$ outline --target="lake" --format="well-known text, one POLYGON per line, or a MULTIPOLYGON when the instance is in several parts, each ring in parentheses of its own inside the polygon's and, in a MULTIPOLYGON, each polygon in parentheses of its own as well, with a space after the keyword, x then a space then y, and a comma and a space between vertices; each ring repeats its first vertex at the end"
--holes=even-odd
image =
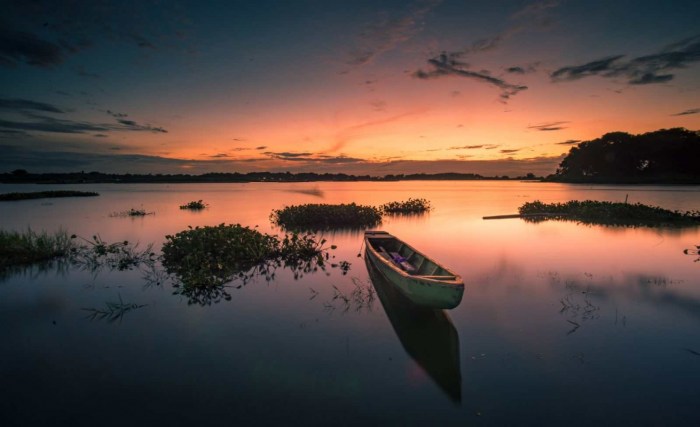
POLYGON ((0 216, 4 230, 65 230, 89 240, 96 234, 107 243, 126 240, 159 250, 166 237, 193 226, 239 223, 267 233, 283 233, 269 222, 270 211, 295 203, 355 203, 375 205, 417 196, 430 200, 434 209, 423 217, 386 217, 381 227, 461 274, 466 285, 463 300, 456 309, 441 311, 407 306, 361 257, 362 232, 321 232, 337 261, 351 262, 347 275, 332 267, 295 278, 291 271, 280 267, 271 281, 261 277, 227 287, 228 299, 214 297, 202 304, 177 293, 167 281, 158 283, 144 269, 95 271, 68 265, 22 269, 0 278, 0 329, 3 339, 0 355, 0 425, 359 425, 593 425, 700 425, 700 261, 682 251, 700 244, 700 229, 619 228, 550 221, 535 224, 518 219, 484 221, 482 216, 514 213, 525 201, 562 202, 575 199, 640 202, 678 210, 700 210, 700 186, 599 186, 503 181, 89 185, 0 185, 0 192, 70 189, 100 192, 100 197, 0 202, 0 216), (202 198, 210 207, 200 212, 182 211, 179 205, 202 198), (112 215, 134 207, 155 213, 138 219, 112 215), (99 316, 115 303, 129 308, 114 316, 99 316))

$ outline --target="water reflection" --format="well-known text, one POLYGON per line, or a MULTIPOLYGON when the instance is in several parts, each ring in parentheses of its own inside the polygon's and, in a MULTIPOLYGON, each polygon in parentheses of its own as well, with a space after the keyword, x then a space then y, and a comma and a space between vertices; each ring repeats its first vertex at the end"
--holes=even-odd
POLYGON ((417 306, 398 292, 394 285, 386 280, 365 256, 368 273, 381 303, 400 341, 408 355, 415 360, 452 401, 461 404, 461 378, 459 336, 457 331, 447 314, 442 310, 417 306))

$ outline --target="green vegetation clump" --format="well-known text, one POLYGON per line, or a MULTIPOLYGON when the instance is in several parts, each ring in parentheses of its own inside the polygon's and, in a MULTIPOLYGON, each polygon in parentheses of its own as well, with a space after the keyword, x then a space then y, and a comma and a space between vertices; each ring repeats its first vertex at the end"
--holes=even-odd
POLYGON ((142 217, 148 215, 153 215, 156 213, 152 212, 148 212, 143 209, 137 209, 131 208, 130 210, 118 212, 114 212, 109 215, 111 217, 142 217))
POLYGON ((168 235, 163 246, 162 263, 168 273, 175 275, 179 282, 176 287, 182 286, 189 297, 197 297, 197 289, 218 288, 238 278, 245 284, 250 278, 263 274, 268 278, 274 277, 274 268, 283 264, 293 270, 297 279, 303 273, 322 268, 329 257, 322 247, 326 240, 317 241, 312 234, 301 235, 296 233, 286 235, 281 242, 276 236, 269 235, 239 224, 231 225, 221 224, 217 226, 191 227, 173 236, 168 235))
POLYGON ((143 264, 149 265, 153 265, 156 260, 155 254, 152 250, 152 244, 148 245, 144 250, 138 250, 138 243, 132 244, 128 241, 124 241, 112 243, 107 243, 98 235, 94 235, 90 241, 81 237, 88 245, 79 245, 72 249, 71 258, 72 264, 89 271, 94 272, 106 267, 110 270, 117 270, 122 271, 137 268, 143 264))
POLYGON ((396 201, 387 203, 378 207, 380 211, 386 214, 419 214, 427 212, 431 210, 431 206, 428 200, 421 198, 416 199, 410 198, 408 200, 399 202, 396 201))
POLYGON ((70 251, 74 247, 72 239, 65 231, 59 231, 52 234, 45 232, 38 233, 28 228, 28 231, 21 232, 0 230, 0 269, 13 266, 44 262, 69 255, 70 251))
POLYGON ((99 194, 95 192, 69 191, 43 191, 41 192, 37 192, 19 193, 17 192, 0 194, 0 201, 15 201, 32 199, 49 198, 78 197, 90 197, 99 196, 99 194))
POLYGON ((183 210, 202 210, 209 206, 207 205, 209 204, 204 203, 201 199, 197 201, 192 201, 186 204, 182 205, 180 205, 180 209, 183 210))
POLYGON ((279 210, 273 210, 271 217, 272 222, 287 229, 306 230, 320 230, 338 228, 353 228, 372 227, 381 223, 381 212, 377 207, 359 205, 352 203, 339 205, 323 204, 311 204, 288 206, 279 210))
POLYGON ((634 204, 585 200, 587 201, 571 201, 564 203, 544 203, 537 201, 524 203, 519 209, 520 215, 543 215, 523 218, 528 221, 537 222, 552 219, 572 220, 588 224, 595 224, 629 226, 644 226, 648 227, 663 226, 687 226, 700 225, 700 212, 696 211, 683 212, 667 210, 659 207, 650 206, 639 203, 634 204))

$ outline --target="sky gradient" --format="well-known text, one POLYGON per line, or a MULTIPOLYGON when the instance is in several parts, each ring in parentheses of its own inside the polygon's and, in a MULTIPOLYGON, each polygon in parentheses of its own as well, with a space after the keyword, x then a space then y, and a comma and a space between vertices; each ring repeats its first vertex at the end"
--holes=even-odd
POLYGON ((571 145, 614 131, 641 133, 674 126, 700 130, 700 3, 696 1, 473 1, 453 0, 393 1, 292 1, 220 2, 86 1, 4 1, 0 27, 0 172, 23 168, 33 172, 76 171, 179 173, 274 171, 340 172, 377 175, 420 172, 469 172, 491 175, 551 174, 571 145))

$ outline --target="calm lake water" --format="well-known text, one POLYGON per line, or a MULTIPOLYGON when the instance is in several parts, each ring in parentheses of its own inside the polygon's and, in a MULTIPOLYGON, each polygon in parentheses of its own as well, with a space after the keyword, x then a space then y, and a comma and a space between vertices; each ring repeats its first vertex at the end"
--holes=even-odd
POLYGON ((231 298, 206 305, 194 304, 167 283, 152 283, 144 270, 93 272, 65 266, 20 271, 0 279, 0 425, 360 425, 592 425, 700 425, 700 263, 697 255, 685 255, 682 250, 700 245, 700 230, 611 228, 563 222, 528 223, 519 219, 484 221, 481 216, 514 213, 525 201, 561 202, 576 199, 640 202, 679 210, 700 210, 700 187, 630 186, 592 186, 489 181, 483 182, 292 183, 42 186, 0 185, 0 192, 70 188, 101 193, 95 198, 49 199, 0 203, 2 229, 66 230, 89 239, 98 233, 107 242, 128 240, 159 249, 166 236, 193 226, 241 223, 268 233, 281 233, 268 221, 271 210, 299 203, 347 203, 378 204, 420 196, 430 200, 435 209, 424 217, 386 218, 381 227, 435 258, 464 278, 465 292, 461 304, 453 310, 441 311, 411 308, 357 254, 361 251, 362 233, 323 233, 337 260, 352 263, 346 276, 332 268, 295 279, 289 270, 279 269, 274 280, 255 279, 240 288, 236 282, 227 290, 231 298), (135 306, 113 321, 89 315, 119 301, 135 306), (156 213, 142 218, 113 217, 109 214, 138 207, 156 213), (178 205, 201 198, 211 206, 202 212, 181 211, 178 205))

